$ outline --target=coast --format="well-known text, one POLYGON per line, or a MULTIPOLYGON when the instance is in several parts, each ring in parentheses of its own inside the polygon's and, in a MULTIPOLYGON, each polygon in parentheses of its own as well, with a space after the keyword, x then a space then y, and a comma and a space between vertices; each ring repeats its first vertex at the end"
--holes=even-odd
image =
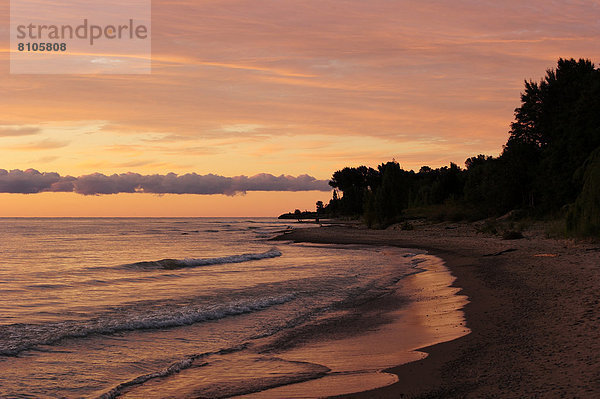
POLYGON ((464 308, 469 334, 451 341, 419 349, 429 355, 425 359, 384 370, 398 375, 398 382, 381 388, 339 397, 366 398, 430 397, 596 397, 600 395, 600 344, 597 333, 600 322, 600 301, 597 294, 600 289, 600 249, 597 244, 545 238, 542 231, 526 231, 521 240, 503 240, 496 236, 478 233, 473 224, 443 224, 417 224, 414 230, 369 230, 354 226, 337 226, 297 229, 276 239, 318 243, 384 245, 423 249, 443 259, 456 279, 454 283, 470 301, 464 308))

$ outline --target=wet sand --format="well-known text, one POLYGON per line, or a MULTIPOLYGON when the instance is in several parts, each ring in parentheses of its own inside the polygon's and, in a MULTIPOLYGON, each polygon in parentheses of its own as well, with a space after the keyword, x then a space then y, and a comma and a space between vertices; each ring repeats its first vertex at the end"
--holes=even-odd
POLYGON ((522 240, 503 240, 495 236, 480 234, 470 224, 425 224, 408 231, 392 229, 381 231, 339 226, 294 230, 279 239, 323 243, 387 245, 424 249, 443 259, 457 280, 453 283, 470 299, 464 309, 470 334, 454 340, 419 349, 428 354, 427 358, 385 370, 398 375, 398 382, 382 388, 339 397, 369 398, 430 397, 495 397, 510 398, 533 397, 600 397, 600 344, 598 328, 600 324, 600 249, 597 244, 543 238, 541 232, 525 232, 522 240))
POLYGON ((312 364, 327 368, 329 371, 319 378, 270 389, 241 397, 265 399, 323 397, 339 394, 346 394, 393 384, 398 380, 395 374, 382 371, 399 363, 407 363, 421 359, 427 355, 415 349, 425 346, 454 339, 469 333, 462 310, 467 301, 465 296, 456 294, 457 288, 451 287, 454 277, 439 257, 417 255, 419 260, 417 272, 401 279, 379 295, 348 303, 328 314, 327 318, 311 322, 300 328, 289 331, 263 347, 256 348, 258 353, 290 361, 312 364))

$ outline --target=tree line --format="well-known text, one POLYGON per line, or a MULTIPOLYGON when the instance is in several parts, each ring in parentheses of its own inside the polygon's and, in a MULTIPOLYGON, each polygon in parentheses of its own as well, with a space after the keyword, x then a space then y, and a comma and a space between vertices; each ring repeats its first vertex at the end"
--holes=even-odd
POLYGON ((334 173, 330 182, 333 189, 333 197, 321 213, 336 216, 362 216, 371 227, 383 227, 402 220, 408 209, 434 205, 453 204, 462 207, 469 218, 482 218, 501 215, 511 210, 519 209, 534 217, 550 217, 565 216, 569 231, 580 234, 600 235, 600 72, 590 60, 560 59, 556 68, 548 70, 540 82, 526 80, 520 106, 515 110, 515 120, 511 124, 508 139, 500 155, 496 157, 481 154, 466 159, 464 169, 455 164, 435 169, 423 165, 418 172, 403 169, 396 161, 383 163, 375 169, 367 166, 347 167, 334 173))

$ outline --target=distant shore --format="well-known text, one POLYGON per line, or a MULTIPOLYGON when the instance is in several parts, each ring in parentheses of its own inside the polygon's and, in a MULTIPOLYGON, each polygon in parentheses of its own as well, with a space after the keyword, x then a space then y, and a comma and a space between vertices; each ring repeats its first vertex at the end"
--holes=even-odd
POLYGON ((523 240, 504 240, 495 236, 478 233, 472 224, 416 224, 414 230, 389 229, 385 230, 369 230, 352 226, 337 226, 297 229, 278 238, 300 242, 384 245, 424 249, 442 258, 457 279, 454 284, 462 289, 461 294, 468 296, 470 302, 464 309, 471 334, 452 341, 420 349, 430 355, 426 359, 385 370, 398 375, 399 382, 371 391, 342 396, 356 398, 444 397, 578 397, 600 397, 599 364, 600 348, 597 333, 600 322, 600 301, 596 295, 600 290, 600 248, 596 245, 544 238, 540 231, 525 231, 523 240))

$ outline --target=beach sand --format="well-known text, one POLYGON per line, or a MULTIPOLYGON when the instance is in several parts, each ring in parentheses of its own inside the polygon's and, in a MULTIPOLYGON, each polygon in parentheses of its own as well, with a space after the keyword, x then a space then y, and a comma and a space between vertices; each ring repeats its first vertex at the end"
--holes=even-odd
POLYGON ((273 340, 267 339, 265 344, 256 346, 254 350, 261 355, 272 356, 292 362, 315 364, 329 369, 322 377, 298 383, 290 384, 240 397, 267 399, 321 397, 357 392, 389 385, 397 381, 396 375, 382 371, 399 363, 409 363, 423 358, 428 355, 415 349, 455 339, 469 333, 462 309, 468 301, 464 295, 457 295, 458 288, 451 287, 455 278, 439 257, 408 251, 392 251, 402 257, 414 260, 415 272, 404 277, 384 290, 375 290, 367 297, 359 295, 349 302, 345 301, 333 307, 324 315, 312 320, 299 328, 289 330, 273 340))
POLYGON ((358 227, 334 226, 294 230, 278 239, 302 242, 384 245, 423 249, 443 259, 457 280, 453 283, 470 299, 464 310, 470 334, 451 341, 419 349, 428 354, 427 358, 385 370, 398 376, 398 382, 381 388, 339 397, 370 398, 430 397, 494 397, 511 398, 534 397, 574 397, 587 398, 600 397, 600 338, 600 249, 597 244, 544 238, 541 232, 524 232, 525 238, 518 240, 503 240, 496 236, 479 234, 471 224, 446 224, 417 224, 414 230, 404 231, 399 229, 369 230, 358 227))

